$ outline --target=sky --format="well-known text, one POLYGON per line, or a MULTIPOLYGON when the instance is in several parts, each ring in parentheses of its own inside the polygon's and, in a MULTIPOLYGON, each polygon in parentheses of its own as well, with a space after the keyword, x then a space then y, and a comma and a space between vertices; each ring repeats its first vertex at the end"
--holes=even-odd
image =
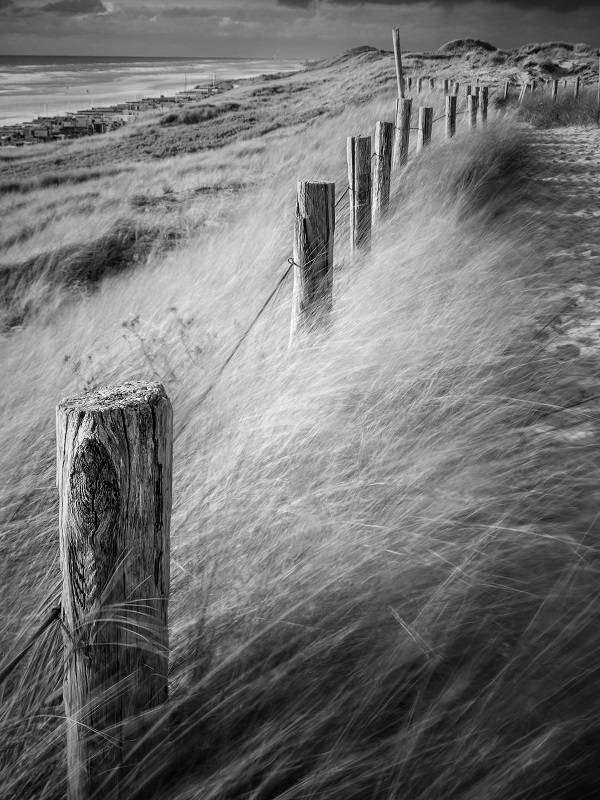
POLYGON ((483 39, 505 49, 526 43, 559 40, 600 45, 600 0, 0 0, 0 54, 173 56, 192 57, 269 57, 307 59, 336 54, 352 47, 366 44, 391 49, 391 27, 400 27, 403 50, 435 49, 450 39, 471 37, 483 39))

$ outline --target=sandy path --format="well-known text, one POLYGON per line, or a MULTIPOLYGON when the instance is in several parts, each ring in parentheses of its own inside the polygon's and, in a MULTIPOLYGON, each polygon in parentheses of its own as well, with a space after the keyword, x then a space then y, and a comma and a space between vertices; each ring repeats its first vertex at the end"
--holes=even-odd
POLYGON ((571 128, 530 133, 542 167, 532 178, 534 182, 530 221, 533 235, 546 253, 540 279, 547 287, 554 312, 535 318, 535 338, 539 345, 544 364, 543 373, 549 377, 543 388, 543 398, 550 406, 529 430, 530 434, 549 438, 568 447, 571 456, 577 448, 582 448, 581 461, 598 458, 589 449, 599 450, 600 438, 600 131, 571 128))

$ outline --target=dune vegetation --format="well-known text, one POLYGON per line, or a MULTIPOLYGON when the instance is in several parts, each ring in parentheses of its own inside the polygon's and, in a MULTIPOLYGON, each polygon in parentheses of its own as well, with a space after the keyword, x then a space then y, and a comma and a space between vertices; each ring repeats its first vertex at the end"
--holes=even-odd
MULTIPOLYGON (((163 382, 175 413, 170 622, 170 698, 148 721, 127 720, 130 731, 143 730, 146 756, 128 778, 127 798, 293 800, 577 798, 594 797, 598 786, 600 616, 598 522, 600 471, 596 396, 600 389, 593 276, 600 254, 600 237, 585 213, 597 196, 566 193, 558 215, 556 199, 563 177, 547 173, 556 142, 523 123, 511 107, 491 109, 487 129, 469 133, 461 115, 457 139, 446 143, 438 121, 431 147, 394 176, 390 213, 376 228, 370 252, 350 254, 346 197, 337 210, 333 317, 328 331, 288 348, 291 283, 282 288, 209 396, 204 396, 225 358, 289 264, 296 179, 335 180, 339 199, 346 188, 346 135, 371 132, 376 121, 393 117, 395 81, 390 55, 366 48, 291 76, 245 82, 202 111, 188 109, 172 120, 154 115, 98 139, 0 154, 0 356, 3 367, 1 439, 2 646, 4 667, 59 597, 54 410, 60 398, 133 378, 163 382), (562 322, 577 307, 590 319, 571 318, 570 339, 562 322)), ((0 797, 58 800, 65 792, 62 630, 51 627, 0 688, 0 797)), ((475 76, 467 62, 434 62, 440 75, 475 76)), ((416 99, 442 115, 441 91, 416 99)))

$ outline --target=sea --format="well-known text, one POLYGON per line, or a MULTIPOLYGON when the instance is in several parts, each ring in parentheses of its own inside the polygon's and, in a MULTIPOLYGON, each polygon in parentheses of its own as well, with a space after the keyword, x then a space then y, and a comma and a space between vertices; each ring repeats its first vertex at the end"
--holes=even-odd
POLYGON ((237 80, 264 74, 292 71, 300 68, 302 63, 285 59, 181 58, 54 56, 16 56, 0 56, 0 126, 30 121, 39 115, 61 115, 93 106, 106 106, 117 102, 132 101, 145 96, 171 95, 179 91, 221 80, 237 80))

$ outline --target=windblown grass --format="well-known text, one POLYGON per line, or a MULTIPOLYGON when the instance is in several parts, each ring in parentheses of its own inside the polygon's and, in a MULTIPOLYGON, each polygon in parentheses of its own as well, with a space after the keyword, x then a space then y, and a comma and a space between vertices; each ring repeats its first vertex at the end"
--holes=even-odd
MULTIPOLYGON (((137 376, 163 380, 175 407, 175 502, 172 531, 171 700, 146 723, 128 722, 146 733, 143 760, 128 789, 131 798, 321 798, 528 798, 586 796, 596 784, 594 772, 600 704, 596 687, 600 634, 595 509, 588 499, 600 484, 600 462, 587 448, 535 432, 567 367, 542 352, 531 317, 553 314, 540 237, 528 226, 533 156, 521 135, 502 127, 432 148, 400 174, 389 217, 376 230, 372 253, 350 258, 345 204, 338 211, 335 308, 330 331, 288 350, 289 290, 287 286, 206 403, 199 399, 227 353, 287 264, 296 177, 337 179, 339 197, 345 185, 345 133, 365 131, 390 108, 376 99, 286 135, 232 146, 205 163, 216 175, 218 159, 237 152, 255 189, 242 191, 215 227, 198 228, 184 245, 134 271, 104 278, 95 293, 64 303, 60 314, 32 316, 27 326, 0 342, 9 380, 2 385, 3 561, 6 578, 0 584, 4 615, 2 641, 10 654, 58 586, 53 405, 64 394, 137 376)), ((54 632, 37 648, 4 692, 0 723, 3 747, 0 782, 6 797, 59 798, 65 790, 59 644, 54 632)))
POLYGON ((578 126, 597 127, 600 123, 600 111, 596 93, 591 90, 582 89, 581 97, 577 99, 573 96, 573 85, 568 87, 560 87, 558 100, 554 102, 549 94, 540 92, 536 94, 527 93, 522 104, 518 108, 518 118, 538 128, 543 129, 571 126, 578 126))

